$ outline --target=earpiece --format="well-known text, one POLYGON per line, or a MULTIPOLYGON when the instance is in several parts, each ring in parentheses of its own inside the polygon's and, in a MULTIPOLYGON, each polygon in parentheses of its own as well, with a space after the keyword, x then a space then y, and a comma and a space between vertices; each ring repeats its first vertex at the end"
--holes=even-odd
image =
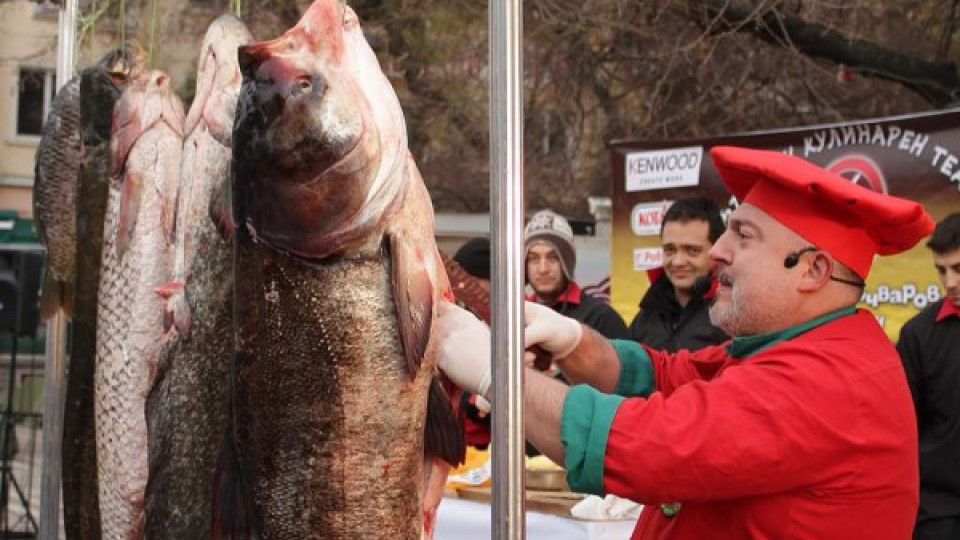
POLYGON ((792 268, 798 264, 801 255, 807 252, 818 251, 818 248, 813 246, 809 246, 789 254, 785 258, 783 263, 785 268, 792 268))
MULTIPOLYGON (((784 267, 788 269, 792 268, 798 264, 800 256, 805 253, 814 251, 818 251, 818 248, 813 246, 808 246, 792 253, 788 254, 784 260, 784 267)), ((864 288, 866 285, 864 281, 860 280, 850 280, 830 275, 829 278, 834 281, 860 288, 864 288)))

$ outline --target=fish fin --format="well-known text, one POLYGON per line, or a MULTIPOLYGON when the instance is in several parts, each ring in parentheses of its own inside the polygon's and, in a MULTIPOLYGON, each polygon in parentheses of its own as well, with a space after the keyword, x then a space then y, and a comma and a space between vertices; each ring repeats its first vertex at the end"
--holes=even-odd
POLYGON ((230 434, 233 429, 231 425, 224 437, 221 453, 217 467, 214 483, 213 520, 212 518, 210 540, 250 540, 252 536, 242 495, 243 491, 237 459, 235 444, 230 434))
POLYGON ((129 247, 135 229, 140 207, 143 183, 141 178, 128 174, 124 178, 121 197, 120 214, 118 222, 116 241, 117 254, 121 260, 129 247))
POLYGON ((220 182, 213 190, 208 208, 208 215, 215 225, 222 238, 227 241, 232 241, 234 232, 236 225, 233 218, 231 188, 229 182, 220 182))
POLYGON ((121 175, 127 159, 132 148, 141 134, 137 125, 129 122, 121 126, 114 126, 110 144, 111 166, 111 175, 116 176, 121 175))
POLYGON ((447 394, 438 378, 434 378, 431 383, 428 399, 427 417, 425 431, 425 454, 436 456, 453 466, 457 466, 465 460, 466 446, 464 431, 464 421, 462 415, 456 413, 447 394))
POLYGON ((418 371, 425 354, 430 335, 433 317, 434 287, 426 270, 422 253, 418 253, 413 246, 401 240, 399 235, 388 235, 392 277, 392 289, 396 304, 401 340, 409 371, 412 376, 418 371))
POLYGON ((177 281, 171 281, 154 289, 155 293, 167 300, 165 308, 163 327, 165 332, 169 332, 171 328, 176 328, 177 332, 185 338, 189 338, 191 323, 191 311, 186 299, 183 282, 177 281))

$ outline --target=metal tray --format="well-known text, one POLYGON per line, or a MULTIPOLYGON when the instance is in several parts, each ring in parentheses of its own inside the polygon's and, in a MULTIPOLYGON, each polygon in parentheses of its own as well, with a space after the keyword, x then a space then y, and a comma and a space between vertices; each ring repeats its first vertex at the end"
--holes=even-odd
POLYGON ((566 479, 566 471, 563 469, 525 469, 526 487, 529 490, 556 491, 570 491, 566 479))

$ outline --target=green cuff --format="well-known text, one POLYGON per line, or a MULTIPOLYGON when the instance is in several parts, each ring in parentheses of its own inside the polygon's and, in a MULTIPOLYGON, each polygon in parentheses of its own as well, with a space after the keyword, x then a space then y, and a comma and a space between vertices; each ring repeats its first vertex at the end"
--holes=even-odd
POLYGON ((565 449, 565 465, 569 487, 575 492, 604 495, 603 486, 604 460, 607 441, 610 428, 617 410, 624 398, 620 396, 605 394, 587 385, 576 385, 570 389, 565 400, 561 424, 561 440, 565 449))
POLYGON ((631 397, 636 396, 648 397, 656 389, 653 368, 650 358, 643 346, 633 340, 611 340, 611 344, 614 346, 620 359, 621 370, 619 379, 614 394, 631 397))

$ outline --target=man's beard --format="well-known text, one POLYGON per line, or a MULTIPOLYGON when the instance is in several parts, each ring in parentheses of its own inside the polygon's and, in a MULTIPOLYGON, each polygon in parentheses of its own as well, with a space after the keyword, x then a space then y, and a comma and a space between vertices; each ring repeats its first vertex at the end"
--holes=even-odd
POLYGON ((761 303, 746 298, 738 289, 731 287, 728 301, 722 306, 719 301, 714 301, 709 309, 709 317, 712 324, 720 328, 730 336, 746 336, 761 333, 757 331, 758 322, 772 320, 773 314, 764 313, 766 307, 761 303))

